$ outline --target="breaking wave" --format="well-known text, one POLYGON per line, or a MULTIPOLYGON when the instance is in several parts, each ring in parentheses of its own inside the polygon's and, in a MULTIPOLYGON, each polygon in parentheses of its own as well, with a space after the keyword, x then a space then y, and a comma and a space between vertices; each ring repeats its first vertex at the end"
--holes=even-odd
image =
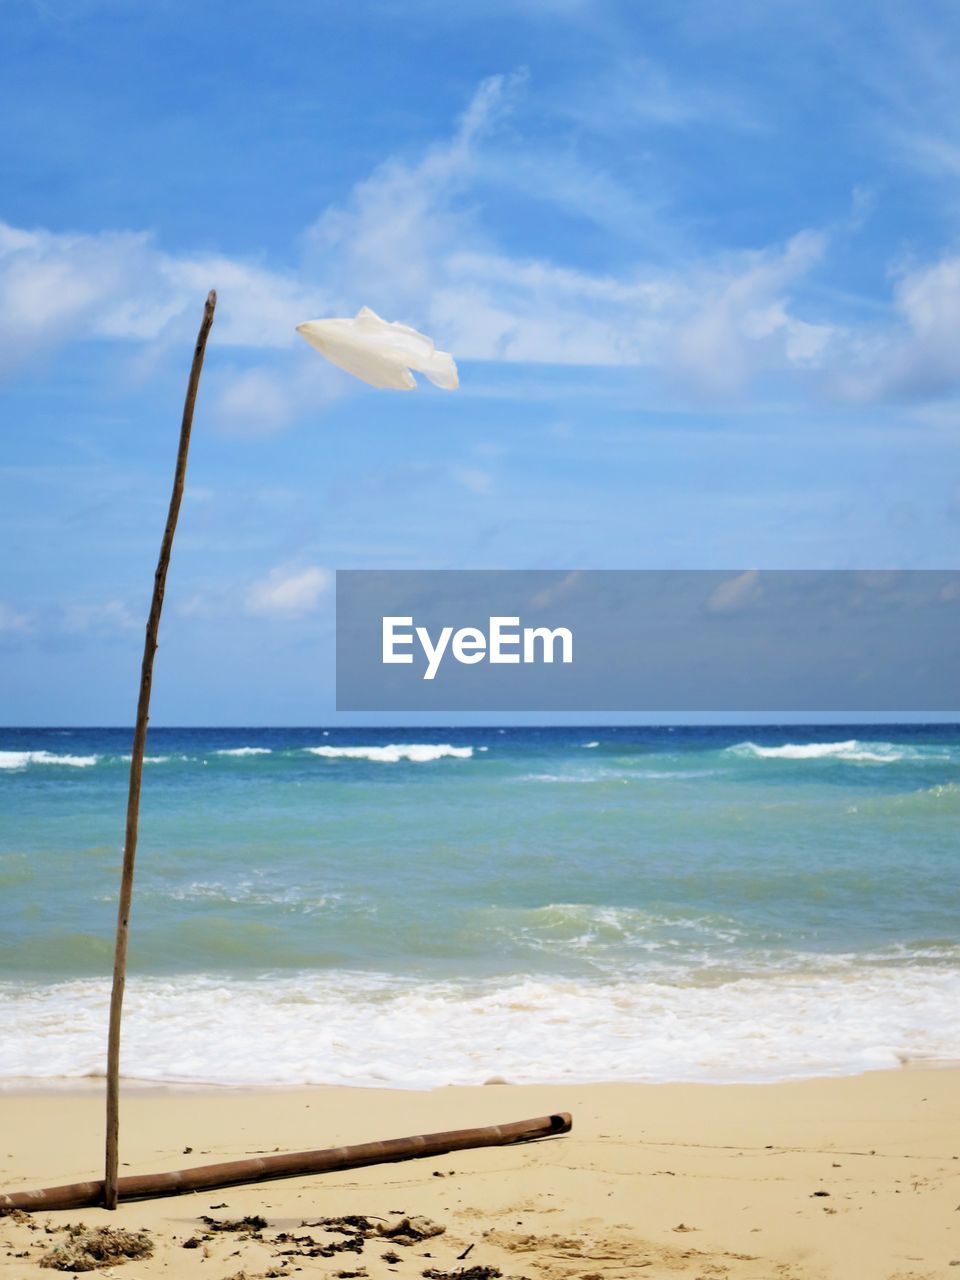
POLYGON ((852 739, 839 742, 788 744, 780 746, 761 746, 749 741, 726 749, 729 754, 766 759, 800 760, 833 759, 852 762, 893 763, 907 759, 924 758, 913 749, 889 743, 872 743, 852 739))
POLYGON ((327 759, 357 759, 383 763, 397 763, 403 761, 419 763, 433 761, 446 757, 469 759, 473 754, 473 746, 457 747, 447 744, 390 744, 383 746, 333 747, 325 746, 305 748, 309 753, 327 759))
MULTIPOLYGON (((478 1084, 497 1076, 511 1083, 619 1081, 756 1081, 851 1073, 898 1066, 909 1060, 950 1060, 960 1056, 960 1032, 953 1014, 960 996, 960 977, 955 970, 893 970, 856 965, 835 974, 809 973, 744 978, 713 987, 681 986, 656 981, 588 982, 518 975, 495 983, 413 982, 384 974, 317 972, 226 982, 211 977, 137 979, 127 984, 124 1069, 128 1076, 152 1081, 245 1084, 342 1084, 415 1088, 478 1084)), ((108 982, 88 978, 26 989, 0 983, 0 1015, 6 1030, 0 1046, 0 1079, 78 1078, 99 1075, 103 1068, 102 1033, 109 997, 108 982)))
POLYGON ((43 750, 28 750, 26 751, 0 751, 0 769, 17 770, 26 768, 31 765, 49 765, 79 768, 94 766, 100 758, 96 755, 76 755, 58 754, 43 750))

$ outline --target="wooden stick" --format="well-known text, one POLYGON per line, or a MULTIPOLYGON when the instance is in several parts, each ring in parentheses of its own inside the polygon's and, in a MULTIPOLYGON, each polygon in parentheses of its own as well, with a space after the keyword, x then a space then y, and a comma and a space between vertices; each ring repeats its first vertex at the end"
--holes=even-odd
MULTIPOLYGON (((161 1173, 128 1176, 120 1179, 116 1187, 122 1201, 140 1200, 277 1179, 328 1172, 444 1154, 451 1151, 524 1142, 563 1134, 570 1131, 573 1121, 568 1113, 557 1114, 499 1125, 435 1133, 329 1149, 264 1156, 161 1173)), ((104 1182, 90 1181, 33 1191, 0 1193, 0 1212, 16 1209, 30 1212, 81 1208, 99 1205, 104 1197, 104 1182)))
POLYGON ((118 1163, 120 1034, 122 1007, 125 985, 129 925, 138 830, 139 807, 154 659, 168 566, 183 492, 193 415, 207 340, 212 325, 217 295, 212 290, 207 297, 193 358, 184 405, 173 487, 155 575, 152 599, 146 629, 136 721, 131 760, 122 871, 118 907, 115 953, 108 1036, 106 1111, 105 1173, 102 1191, 104 1207, 114 1210, 118 1197, 117 1177, 118 1163))

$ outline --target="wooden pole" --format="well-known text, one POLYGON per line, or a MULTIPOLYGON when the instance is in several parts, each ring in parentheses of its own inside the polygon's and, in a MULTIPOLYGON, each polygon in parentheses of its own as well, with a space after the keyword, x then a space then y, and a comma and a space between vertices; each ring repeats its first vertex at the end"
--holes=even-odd
MULTIPOLYGON (((524 1142, 565 1134, 573 1127, 569 1113, 557 1114, 498 1125, 436 1133, 329 1149, 264 1156, 161 1173, 126 1176, 116 1186, 122 1201, 154 1198, 288 1177, 295 1177, 444 1154, 451 1151, 524 1142)), ((99 1205, 104 1197, 104 1182, 90 1181, 33 1191, 0 1193, 0 1213, 16 1209, 31 1212, 82 1208, 99 1205)))
POLYGON ((115 1210, 118 1197, 119 1078, 121 1017, 125 983, 129 925, 138 830, 139 805, 154 661, 167 572, 183 491, 194 409, 207 340, 212 325, 217 295, 212 290, 207 297, 193 358, 184 405, 172 493, 155 575, 152 599, 146 629, 136 721, 131 760, 122 871, 119 898, 108 1038, 106 1106, 105 1174, 102 1186, 103 1205, 115 1210))

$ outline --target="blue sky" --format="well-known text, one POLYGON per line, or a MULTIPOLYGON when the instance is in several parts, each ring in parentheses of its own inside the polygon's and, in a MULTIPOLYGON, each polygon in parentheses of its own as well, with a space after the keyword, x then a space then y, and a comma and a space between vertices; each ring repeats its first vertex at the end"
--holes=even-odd
POLYGON ((960 526, 960 14, 948 3, 613 3, 608 0, 382 0, 138 5, 122 0, 3 0, 0 70, 0 723, 128 723, 132 717, 145 611, 169 487, 186 369, 207 288, 219 291, 158 655, 154 723, 319 723, 332 719, 332 570, 338 568, 955 567, 960 526), (361 304, 424 329, 459 360, 460 391, 374 392, 327 365, 293 333, 300 320, 353 313, 361 304))

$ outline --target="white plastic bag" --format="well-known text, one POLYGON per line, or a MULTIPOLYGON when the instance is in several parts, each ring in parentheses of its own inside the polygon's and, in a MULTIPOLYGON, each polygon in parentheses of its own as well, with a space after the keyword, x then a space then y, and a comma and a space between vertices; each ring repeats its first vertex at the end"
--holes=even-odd
POLYGON ((335 318, 305 322, 297 327, 297 331, 314 347, 332 363, 375 387, 408 390, 417 387, 411 369, 421 372, 438 387, 451 390, 459 386, 457 367, 452 356, 448 352, 437 351, 432 340, 410 327, 396 322, 386 322, 368 307, 362 307, 354 318, 335 318))

